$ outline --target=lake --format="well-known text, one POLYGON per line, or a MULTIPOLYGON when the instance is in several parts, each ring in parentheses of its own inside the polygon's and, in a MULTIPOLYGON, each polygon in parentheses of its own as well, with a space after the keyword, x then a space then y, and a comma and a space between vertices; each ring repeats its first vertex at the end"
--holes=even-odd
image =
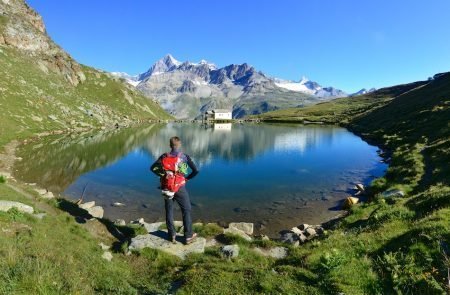
MULTIPOLYGON (((28 183, 36 183, 43 187, 72 199, 78 199, 86 185, 85 201, 94 201, 105 208, 105 216, 111 219, 122 218, 128 221, 143 217, 147 222, 164 221, 163 199, 158 188, 159 182, 156 176, 149 172, 149 166, 163 153, 168 151, 169 138, 176 135, 182 139, 184 152, 190 155, 200 170, 199 175, 187 184, 193 206, 193 221, 226 223, 234 221, 254 222, 258 232, 275 237, 278 231, 305 223, 320 223, 338 214, 338 202, 348 195, 355 183, 368 184, 373 178, 383 175, 387 167, 377 153, 378 148, 370 145, 344 128, 332 126, 321 126, 285 124, 219 124, 208 126, 197 124, 170 123, 151 125, 105 132, 51 136, 22 146, 17 153, 23 160, 15 163, 16 177, 28 183), (123 202, 125 207, 113 207, 113 202, 123 202)), ((181 214, 178 210, 175 215, 181 220, 181 214)))

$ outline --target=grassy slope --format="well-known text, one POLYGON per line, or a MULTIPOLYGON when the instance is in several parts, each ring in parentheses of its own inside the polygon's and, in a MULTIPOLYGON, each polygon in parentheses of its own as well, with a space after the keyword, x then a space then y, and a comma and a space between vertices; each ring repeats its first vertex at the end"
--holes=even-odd
POLYGON ((75 87, 71 85, 62 77, 49 71, 46 73, 38 64, 39 58, 29 56, 15 49, 0 46, 0 107, 2 114, 0 118, 0 147, 15 138, 24 138, 40 132, 72 128, 110 126, 117 122, 121 125, 124 121, 131 122, 153 119, 169 119, 170 117, 155 103, 139 94, 120 81, 115 80, 103 73, 88 67, 82 67, 87 80, 75 87))
POLYGON ((333 259, 341 260, 332 272, 331 283, 339 289, 349 293, 388 293, 441 294, 449 291, 447 284, 447 270, 450 266, 448 258, 450 251, 450 185, 449 181, 450 145, 450 74, 445 74, 428 83, 420 83, 411 89, 395 93, 395 88, 387 88, 370 95, 343 99, 301 109, 292 109, 264 114, 260 118, 272 121, 320 121, 344 125, 371 141, 383 146, 392 152, 390 166, 385 177, 375 180, 371 188, 373 194, 392 188, 401 188, 409 194, 406 198, 383 199, 378 198, 374 202, 357 206, 352 209, 351 215, 344 220, 336 232, 315 249, 303 249, 306 259, 312 262, 320 260, 319 256, 327 249, 334 248, 336 252, 333 259), (361 265, 364 265, 364 273, 371 274, 365 278, 361 274, 361 265), (339 235, 345 235, 344 242, 339 235))

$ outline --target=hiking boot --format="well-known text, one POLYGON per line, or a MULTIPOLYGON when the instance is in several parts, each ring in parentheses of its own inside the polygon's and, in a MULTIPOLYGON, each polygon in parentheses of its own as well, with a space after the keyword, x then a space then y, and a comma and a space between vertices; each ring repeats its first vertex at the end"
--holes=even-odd
POLYGON ((194 233, 191 238, 186 238, 185 244, 188 245, 195 241, 197 237, 197 233, 194 233))

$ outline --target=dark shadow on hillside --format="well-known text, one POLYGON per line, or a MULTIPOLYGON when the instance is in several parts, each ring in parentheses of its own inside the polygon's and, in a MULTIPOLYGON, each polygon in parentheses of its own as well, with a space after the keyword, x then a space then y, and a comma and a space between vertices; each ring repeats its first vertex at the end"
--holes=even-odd
MULTIPOLYGON (((129 242, 136 234, 136 230, 130 227, 124 226, 117 226, 111 221, 107 219, 103 218, 97 218, 98 221, 104 225, 107 230, 117 241, 113 242, 112 247, 113 252, 122 252, 122 246, 125 242, 129 242)), ((87 211, 83 209, 78 207, 78 205, 70 201, 60 198, 62 199, 58 199, 58 208, 68 213, 73 216, 76 222, 80 224, 86 224, 90 220, 94 218, 87 211)))

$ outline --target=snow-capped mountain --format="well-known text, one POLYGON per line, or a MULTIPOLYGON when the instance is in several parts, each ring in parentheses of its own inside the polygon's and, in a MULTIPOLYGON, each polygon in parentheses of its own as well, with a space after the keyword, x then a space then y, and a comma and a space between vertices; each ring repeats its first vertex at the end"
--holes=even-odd
POLYGON ((334 98, 347 96, 347 93, 341 90, 331 87, 324 87, 320 86, 317 82, 314 82, 305 77, 301 77, 303 78, 297 82, 288 80, 274 79, 276 85, 279 87, 294 91, 306 93, 313 95, 319 98, 333 97, 334 98))
POLYGON ((367 94, 372 92, 376 91, 376 88, 372 88, 368 90, 366 88, 362 88, 362 89, 350 95, 351 96, 355 96, 367 94))
POLYGON ((109 74, 112 74, 114 76, 125 79, 128 83, 134 86, 136 86, 138 85, 140 81, 139 80, 139 76, 137 75, 132 76, 127 73, 123 72, 112 72, 109 74))
POLYGON ((256 114, 282 108, 303 106, 336 97, 347 96, 343 91, 330 87, 322 87, 317 83, 304 78, 298 82, 288 81, 269 77, 246 63, 237 65, 233 64, 220 68, 214 64, 203 60, 197 63, 179 61, 169 54, 156 62, 144 73, 134 76, 119 72, 110 73, 117 77, 123 78, 146 95, 156 99, 164 109, 178 118, 199 118, 205 111, 216 108, 227 108, 233 110, 233 117, 237 118, 252 114, 256 114))

